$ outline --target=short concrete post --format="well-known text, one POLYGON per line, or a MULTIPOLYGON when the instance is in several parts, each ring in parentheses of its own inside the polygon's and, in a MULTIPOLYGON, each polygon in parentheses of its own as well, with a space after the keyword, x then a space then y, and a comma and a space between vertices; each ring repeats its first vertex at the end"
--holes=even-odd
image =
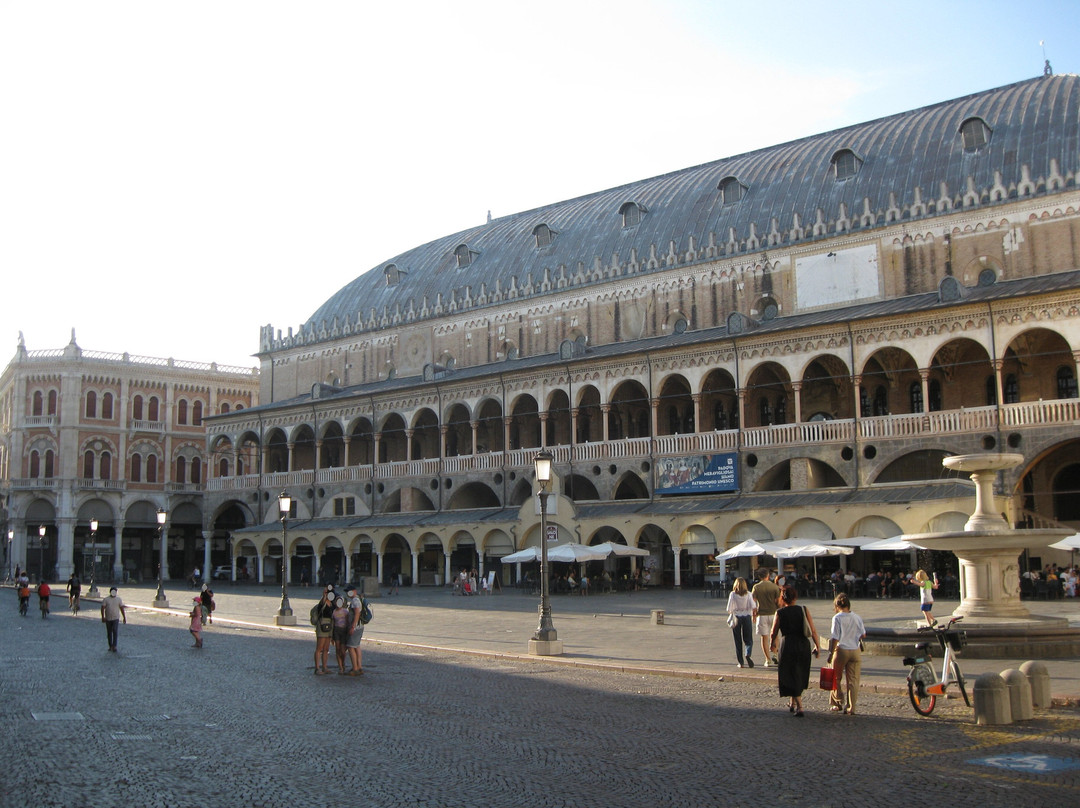
POLYGON ((1036 661, 1027 661, 1021 665, 1019 669, 1027 678, 1031 688, 1033 707, 1041 709, 1049 709, 1052 703, 1050 677, 1046 664, 1036 661))
POLYGON ((650 622, 654 625, 664 625, 664 610, 651 610, 650 617, 650 622))
POLYGON ((1031 688, 1026 676, 1017 669, 1009 669, 1002 672, 1000 676, 1007 686, 1009 694, 1011 713, 1013 721, 1025 721, 1033 718, 1033 712, 1031 688))
POLYGON ((1008 686, 999 674, 986 673, 981 675, 976 679, 973 692, 976 723, 980 725, 999 725, 1012 723, 1012 713, 1010 705, 1008 686))

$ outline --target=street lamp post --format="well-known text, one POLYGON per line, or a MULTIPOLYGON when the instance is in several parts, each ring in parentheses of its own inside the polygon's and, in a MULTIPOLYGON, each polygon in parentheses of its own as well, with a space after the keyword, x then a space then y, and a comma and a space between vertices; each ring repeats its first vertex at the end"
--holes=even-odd
POLYGON ((296 619, 290 604, 287 591, 288 563, 287 521, 291 510, 292 498, 286 490, 282 490, 278 497, 279 515, 282 531, 282 560, 281 564, 282 590, 281 603, 276 618, 276 625, 296 625, 296 619))
POLYGON ((11 561, 12 547, 14 535, 14 530, 9 529, 7 533, 7 548, 8 570, 8 579, 12 579, 13 574, 11 561))
POLYGON ((99 525, 99 520, 93 517, 90 521, 91 557, 90 585, 88 593, 88 597, 97 598, 100 594, 96 587, 95 576, 97 557, 96 536, 99 525))
POLYGON ((168 608, 169 604, 163 589, 163 573, 164 567, 167 562, 166 548, 165 527, 168 515, 166 510, 159 508, 156 514, 159 533, 159 554, 158 587, 153 604, 156 608, 168 608))
POLYGON ((547 542, 547 491, 550 483, 553 455, 544 448, 535 457, 535 471, 539 488, 538 493, 541 522, 540 538, 541 552, 540 561, 541 591, 541 600, 539 610, 539 624, 529 643, 529 653, 536 655, 560 655, 562 651, 562 643, 558 639, 552 620, 549 595, 549 572, 547 542))
POLYGON ((44 580, 44 572, 43 551, 46 539, 46 528, 44 524, 40 525, 38 530, 39 540, 39 562, 38 579, 39 583, 44 580))

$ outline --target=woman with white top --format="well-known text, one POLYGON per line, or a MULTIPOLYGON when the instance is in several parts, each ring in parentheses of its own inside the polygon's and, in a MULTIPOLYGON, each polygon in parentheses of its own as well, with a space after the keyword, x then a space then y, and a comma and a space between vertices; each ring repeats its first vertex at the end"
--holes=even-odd
POLYGON ((854 715, 860 684, 861 662, 861 642, 866 633, 863 621, 858 615, 851 612, 851 604, 848 594, 840 593, 834 600, 835 613, 832 619, 829 648, 830 660, 837 679, 836 688, 830 694, 830 709, 835 712, 843 712, 850 715, 854 715))
POLYGON ((753 646, 753 622, 756 617, 757 609, 757 604, 750 592, 746 582, 744 578, 738 577, 735 582, 729 597, 727 606, 728 622, 732 629, 738 664, 740 668, 746 667, 753 668, 754 663, 751 657, 753 646))

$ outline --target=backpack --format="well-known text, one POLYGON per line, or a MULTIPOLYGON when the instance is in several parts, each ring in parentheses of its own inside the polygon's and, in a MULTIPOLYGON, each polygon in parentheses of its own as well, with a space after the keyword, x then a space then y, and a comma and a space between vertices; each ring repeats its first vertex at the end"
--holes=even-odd
POLYGON ((315 627, 318 623, 319 617, 319 602, 314 606, 313 606, 309 613, 309 620, 311 625, 315 627))
POLYGON ((360 624, 367 625, 372 619, 373 615, 368 602, 366 599, 361 598, 360 624))

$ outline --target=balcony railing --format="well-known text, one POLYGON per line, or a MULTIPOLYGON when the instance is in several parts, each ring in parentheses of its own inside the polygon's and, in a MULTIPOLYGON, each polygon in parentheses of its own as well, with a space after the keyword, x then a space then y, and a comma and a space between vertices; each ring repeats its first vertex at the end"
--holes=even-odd
POLYGON ((59 424, 59 415, 37 415, 35 416, 25 416, 24 421, 25 427, 53 427, 59 424))
POLYGON ((166 425, 164 421, 132 420, 130 423, 130 430, 135 431, 152 432, 159 433, 165 431, 166 425))
MULTIPOLYGON (((999 408, 992 406, 955 410, 809 422, 678 435, 593 442, 548 447, 557 464, 584 463, 621 459, 673 457, 754 449, 830 444, 850 444, 854 442, 900 440, 937 435, 978 434, 997 429, 999 408)), ((326 483, 407 477, 424 477, 505 469, 526 470, 532 467, 537 447, 479 454, 358 466, 207 480, 206 491, 230 491, 303 485, 316 481, 326 483)), ((1080 424, 1080 398, 1003 405, 1000 409, 1001 427, 1010 429, 1029 427, 1080 424)))

